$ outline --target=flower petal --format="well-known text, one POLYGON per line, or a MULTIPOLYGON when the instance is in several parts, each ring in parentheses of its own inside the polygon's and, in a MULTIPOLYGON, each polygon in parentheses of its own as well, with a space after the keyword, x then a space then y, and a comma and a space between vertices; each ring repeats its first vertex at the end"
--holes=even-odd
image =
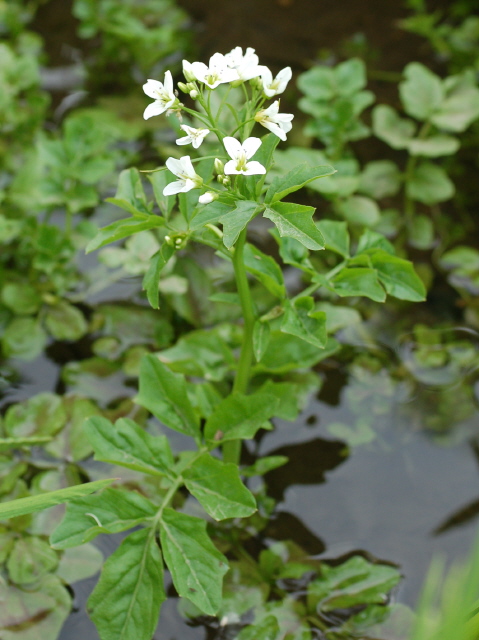
POLYGON ((259 138, 255 137, 248 137, 243 143, 242 147, 245 153, 247 159, 251 158, 256 152, 259 148, 263 142, 259 138))
POLYGON ((179 180, 174 182, 173 182, 166 185, 163 190, 163 195, 165 196, 174 195, 182 191, 185 185, 185 181, 183 180, 179 180))
POLYGON ((193 147, 195 142, 189 135, 187 136, 186 136, 176 140, 176 144, 179 145, 184 145, 189 144, 193 142, 193 147))
POLYGON ((191 65, 191 70, 196 78, 203 83, 205 78, 208 73, 208 67, 202 62, 193 62, 191 65))
POLYGON ((171 73, 168 69, 165 73, 164 80, 164 87, 165 91, 171 94, 173 94, 173 81, 171 73))
POLYGON ((148 79, 146 83, 143 86, 143 90, 145 94, 149 97, 153 99, 158 99, 158 92, 163 91, 163 84, 156 80, 152 79, 148 79))
POLYGON ((154 116, 160 115, 166 111, 167 107, 157 101, 155 101, 147 106, 144 112, 143 116, 145 120, 146 120, 154 116))
POLYGON ((243 149, 242 145, 238 140, 230 136, 228 136, 223 139, 223 143, 226 150, 228 154, 232 159, 236 159, 242 153, 243 149))
POLYGON ((238 163, 234 160, 229 160, 224 166, 224 174, 229 175, 241 174, 243 172, 236 170, 237 164, 238 163))
POLYGON ((196 180, 197 176, 191 161, 190 156, 184 156, 180 158, 180 161, 182 169, 182 173, 192 180, 196 180))
POLYGON ((177 159, 170 157, 165 162, 166 166, 174 175, 178 176, 182 175, 183 171, 183 166, 181 161, 177 159))
POLYGON ((251 161, 246 164, 246 169, 241 172, 245 175, 256 175, 263 174, 267 173, 265 168, 262 164, 257 161, 251 161))

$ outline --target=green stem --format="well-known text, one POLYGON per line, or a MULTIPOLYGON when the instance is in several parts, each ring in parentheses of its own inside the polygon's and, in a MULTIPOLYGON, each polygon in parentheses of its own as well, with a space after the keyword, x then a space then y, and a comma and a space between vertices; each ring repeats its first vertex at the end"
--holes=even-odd
MULTIPOLYGON (((238 292, 240 298, 244 322, 244 326, 243 341, 235 380, 233 386, 233 393, 246 393, 248 386, 253 355, 253 331, 255 319, 255 314, 244 262, 244 257, 243 252, 246 239, 247 228, 245 228, 241 233, 235 246, 233 258, 233 262, 238 292)), ((225 442, 223 446, 223 458, 225 462, 232 462, 238 465, 240 460, 241 444, 240 440, 225 442)))

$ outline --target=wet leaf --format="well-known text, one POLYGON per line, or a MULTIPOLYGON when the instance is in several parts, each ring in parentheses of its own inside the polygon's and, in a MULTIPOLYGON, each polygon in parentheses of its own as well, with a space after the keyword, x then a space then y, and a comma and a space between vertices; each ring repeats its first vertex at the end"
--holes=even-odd
POLYGON ((163 565, 161 555, 155 536, 150 529, 143 529, 129 535, 115 552, 106 560, 100 578, 87 603, 89 614, 96 626, 101 640, 119 640, 120 638, 140 640, 150 640, 156 628, 162 602, 166 599, 163 582, 163 565))
POLYGON ((152 436, 130 419, 122 418, 116 421, 115 425, 105 418, 99 416, 95 416, 86 420, 84 424, 84 429, 95 453, 95 459, 107 462, 152 475, 157 476, 170 475, 174 462, 173 456, 166 436, 152 436))
POLYGON ((16 438, 20 437, 43 436, 50 436, 58 432, 64 425, 67 419, 67 415, 61 397, 53 393, 45 392, 36 395, 24 402, 11 406, 8 410, 5 416, 5 430, 9 436, 16 438))
POLYGON ((200 503, 209 515, 218 521, 229 518, 242 517, 247 517, 256 511, 256 502, 252 494, 241 481, 237 465, 230 463, 224 463, 205 452, 183 474, 186 487, 200 503))
POLYGON ((77 546, 88 542, 101 533, 115 533, 129 529, 139 525, 156 514, 158 508, 146 498, 134 491, 124 491, 112 488, 107 488, 100 494, 84 498, 80 497, 72 500, 68 503, 63 520, 50 537, 50 541, 54 549, 64 549, 77 546))
POLYGON ((87 323, 81 311, 72 305, 64 301, 59 301, 56 305, 47 307, 45 314, 45 324, 51 335, 58 340, 69 340, 71 341, 78 340, 86 333, 88 328, 87 323))
POLYGON ((160 532, 163 554, 167 565, 171 573, 175 587, 181 597, 189 598, 200 610, 209 615, 215 615, 221 603, 223 575, 228 571, 227 560, 215 547, 206 532, 206 522, 200 519, 192 517, 165 507, 162 518, 160 532))

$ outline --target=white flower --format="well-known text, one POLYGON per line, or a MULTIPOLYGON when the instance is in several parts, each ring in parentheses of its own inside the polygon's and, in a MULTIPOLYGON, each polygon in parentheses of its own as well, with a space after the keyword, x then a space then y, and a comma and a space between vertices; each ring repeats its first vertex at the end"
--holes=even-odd
POLYGON ((286 67, 279 72, 274 80, 273 79, 272 74, 269 68, 264 66, 261 74, 263 85, 263 90, 266 96, 270 98, 284 92, 285 89, 292 76, 292 71, 290 67, 286 67))
POLYGON ((196 80, 196 78, 193 72, 192 68, 192 64, 188 61, 184 59, 182 62, 183 74, 188 83, 196 80))
POLYGON ((235 70, 228 67, 225 56, 219 53, 215 53, 209 60, 209 67, 205 64, 201 62, 193 62, 189 69, 194 75, 196 79, 204 83, 212 89, 216 88, 220 83, 231 82, 238 79, 239 76, 235 70))
POLYGON ((183 137, 176 140, 176 145, 185 145, 191 143, 196 150, 201 144, 208 133, 210 133, 210 130, 205 128, 199 128, 197 129, 184 124, 179 126, 187 135, 183 137))
POLYGON ((162 194, 166 196, 176 194, 182 192, 187 192, 202 185, 203 180, 194 170, 191 160, 189 156, 182 156, 179 160, 171 157, 166 160, 166 166, 171 172, 179 178, 176 182, 169 183, 164 189, 162 194))
POLYGON ((223 142, 226 150, 228 154, 232 159, 225 164, 224 171, 225 174, 237 174, 250 175, 265 174, 267 169, 257 161, 246 162, 253 156, 261 145, 261 139, 253 137, 247 138, 242 144, 233 137, 224 137, 223 142))
POLYGON ((258 64, 259 62, 258 56, 254 53, 254 49, 250 47, 247 48, 244 55, 241 47, 238 46, 225 56, 226 61, 229 68, 236 70, 239 80, 245 81, 261 75, 265 67, 258 64))
POLYGON ((206 192, 199 197, 199 203, 204 205, 212 202, 218 198, 217 194, 213 192, 206 192))
POLYGON ((279 100, 277 100, 266 109, 258 111, 254 117, 256 121, 284 141, 286 140, 286 133, 290 131, 292 128, 291 120, 294 118, 293 114, 284 114, 278 113, 279 109, 279 100))
POLYGON ((148 97, 152 98, 156 101, 152 103, 144 110, 144 120, 148 119, 153 116, 159 115, 161 114, 173 105, 177 98, 173 92, 173 82, 170 70, 165 72, 164 83, 151 79, 149 79, 143 86, 143 90, 148 97))

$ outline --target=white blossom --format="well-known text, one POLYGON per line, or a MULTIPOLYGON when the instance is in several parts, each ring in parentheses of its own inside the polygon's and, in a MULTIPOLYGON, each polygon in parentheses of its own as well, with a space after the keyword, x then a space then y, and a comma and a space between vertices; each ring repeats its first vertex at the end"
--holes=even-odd
POLYGON ((182 156, 179 160, 171 157, 166 160, 166 166, 173 174, 179 178, 177 181, 170 183, 164 188, 163 193, 164 196, 173 195, 182 192, 187 192, 202 185, 203 180, 200 176, 196 174, 191 161, 190 156, 182 156))
POLYGON ((205 128, 194 128, 184 124, 179 126, 187 135, 183 137, 176 140, 176 145, 182 145, 191 144, 196 150, 200 146, 204 139, 210 132, 210 130, 205 128))
POLYGON ((293 114, 286 114, 278 113, 279 109, 279 100, 277 100, 267 108, 257 112, 254 118, 257 122, 269 130, 274 134, 284 141, 286 140, 286 133, 290 131, 292 128, 291 120, 294 118, 293 114))
POLYGON ((242 144, 236 139, 232 137, 224 137, 223 142, 226 150, 231 159, 225 164, 224 171, 225 174, 235 174, 250 175, 265 174, 266 170, 264 166, 257 161, 247 162, 257 151, 261 144, 261 139, 254 137, 249 137, 242 144))
POLYGON ((238 80, 239 76, 235 70, 228 67, 226 57, 219 53, 215 53, 209 60, 209 66, 201 62, 193 62, 188 70, 193 73, 195 78, 205 84, 212 89, 216 88, 219 84, 236 80, 238 80))
POLYGON ((279 72, 274 80, 273 79, 272 73, 269 68, 264 66, 261 74, 264 94, 270 98, 276 95, 283 93, 292 76, 292 71, 290 67, 286 67, 279 72))
POLYGON ((239 81, 245 81, 260 76, 265 68, 261 65, 259 65, 259 59, 253 48, 249 47, 246 50, 244 56, 242 48, 238 46, 234 48, 231 52, 225 55, 228 67, 237 71, 239 81))
POLYGON ((212 202, 218 198, 217 194, 213 192, 206 192, 199 197, 199 203, 204 205, 212 202))
POLYGON ((186 80, 189 82, 196 80, 195 74, 194 73, 192 69, 192 64, 188 61, 184 59, 182 62, 183 73, 186 80))
POLYGON ((144 119, 148 119, 153 116, 160 115, 172 106, 177 99, 173 91, 173 81, 170 71, 165 71, 164 83, 149 78, 143 86, 143 90, 147 96, 156 100, 147 107, 144 112, 144 119))

